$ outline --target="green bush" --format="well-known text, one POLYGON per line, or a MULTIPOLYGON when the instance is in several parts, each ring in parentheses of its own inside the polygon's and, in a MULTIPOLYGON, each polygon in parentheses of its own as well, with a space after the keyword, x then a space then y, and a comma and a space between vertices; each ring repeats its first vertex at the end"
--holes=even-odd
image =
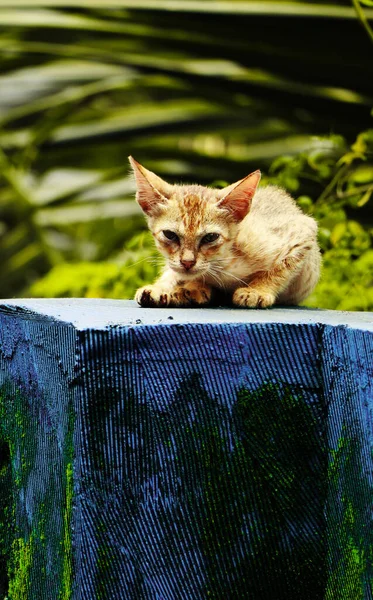
MULTIPOLYGON (((346 310, 373 310, 373 268, 372 229, 363 226, 352 217, 366 205, 373 191, 373 129, 360 134, 354 144, 349 147, 342 137, 336 136, 326 139, 315 139, 309 150, 294 156, 282 156, 275 160, 264 179, 264 183, 274 183, 288 189, 297 199, 299 205, 305 212, 314 216, 319 222, 319 240, 324 256, 322 277, 315 291, 306 301, 305 306, 346 310)), ((145 231, 132 237, 125 251, 116 257, 115 262, 82 263, 58 265, 31 288, 31 295, 51 297, 72 296, 85 297, 132 298, 137 287, 153 280, 158 273, 161 261, 154 247, 150 233, 145 231)))
POLYGON ((270 170, 270 179, 286 188, 294 194, 301 191, 298 202, 302 209, 316 218, 319 224, 319 240, 323 253, 323 267, 321 279, 316 289, 304 304, 313 307, 347 310, 373 310, 373 252, 371 248, 373 228, 358 223, 364 220, 362 213, 373 192, 373 129, 360 134, 350 147, 341 136, 334 136, 324 140, 312 150, 294 157, 281 157, 274 161, 270 170))
POLYGON ((30 295, 37 297, 83 297, 114 298, 118 299, 125 298, 132 298, 136 289, 145 283, 155 279, 162 261, 156 253, 151 234, 147 230, 134 235, 128 244, 127 249, 117 256, 115 262, 81 262, 69 264, 60 264, 55 267, 44 277, 31 286, 30 295))
POLYGON ((133 197, 134 187, 125 158, 130 154, 168 180, 208 184, 221 179, 234 181, 257 167, 268 173, 267 181, 274 181, 291 192, 305 211, 312 212, 320 222, 320 239, 325 257, 324 277, 309 303, 340 308, 348 299, 350 307, 370 306, 369 291, 357 292, 371 283, 354 268, 370 244, 370 230, 365 221, 370 214, 371 174, 371 132, 362 133, 351 148, 350 143, 366 124, 372 103, 370 78, 373 0, 330 0, 283 2, 241 0, 198 2, 170 2, 123 1, 122 7, 74 6, 51 0, 46 11, 38 0, 28 0, 27 7, 7 0, 2 2, 0 29, 3 68, 0 77, 0 252, 2 297, 30 294, 49 297, 59 295, 132 297, 135 287, 153 278, 158 266, 145 257, 153 255, 146 235, 142 246, 137 236, 146 229, 133 197), (326 136, 332 131, 342 135, 310 141, 312 135, 326 136), (343 261, 355 266, 348 270, 343 261), (352 222, 364 224, 361 230, 352 222))

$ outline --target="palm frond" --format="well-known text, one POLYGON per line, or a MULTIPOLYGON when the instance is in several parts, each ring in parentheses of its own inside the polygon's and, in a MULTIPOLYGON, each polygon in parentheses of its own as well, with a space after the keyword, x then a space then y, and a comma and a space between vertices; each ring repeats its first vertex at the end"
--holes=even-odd
MULTIPOLYGON (((353 140, 357 131, 366 128, 373 100, 370 78, 371 48, 358 25, 356 14, 350 2, 278 2, 167 0, 109 0, 104 4, 98 0, 2 0, 0 12, 0 47, 2 70, 0 77, 0 249, 3 295, 17 294, 35 278, 63 260, 95 260, 101 257, 115 258, 142 221, 133 199, 133 184, 129 178, 126 158, 130 153, 169 179, 207 182, 238 179, 253 167, 266 169, 277 155, 297 153, 309 147, 313 135, 337 131, 353 140)), ((372 18, 373 12, 369 7, 363 9, 366 20, 372 18)))

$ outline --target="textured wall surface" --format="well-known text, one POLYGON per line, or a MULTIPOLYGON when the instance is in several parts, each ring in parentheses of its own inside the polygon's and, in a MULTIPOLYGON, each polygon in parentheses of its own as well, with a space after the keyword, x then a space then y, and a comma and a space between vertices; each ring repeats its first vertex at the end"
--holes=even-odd
POLYGON ((296 309, 246 310, 212 309, 141 309, 131 302, 78 300, 72 301, 5 301, 0 308, 0 596, 15 600, 243 600, 368 600, 373 598, 373 315, 296 309))

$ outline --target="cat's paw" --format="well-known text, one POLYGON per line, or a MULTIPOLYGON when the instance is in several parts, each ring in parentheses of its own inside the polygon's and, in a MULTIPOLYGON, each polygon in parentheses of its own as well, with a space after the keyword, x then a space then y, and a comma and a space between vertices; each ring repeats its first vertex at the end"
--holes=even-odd
POLYGON ((170 302, 170 298, 171 294, 163 290, 156 285, 148 285, 137 289, 135 296, 135 300, 143 307, 165 307, 169 306, 170 302))
POLYGON ((197 284, 193 285, 190 285, 186 287, 181 286, 175 287, 171 294, 171 305, 176 306, 201 306, 205 305, 209 303, 211 299, 211 289, 204 286, 200 286, 197 284))
POLYGON ((273 305, 276 299, 275 295, 271 292, 248 287, 241 287, 234 291, 233 298, 233 303, 235 306, 251 308, 267 308, 273 305))
POLYGON ((187 287, 179 286, 166 290, 155 284, 153 285, 148 285, 138 289, 135 295, 135 300, 143 307, 177 307, 200 306, 208 304, 211 298, 211 290, 207 287, 195 285, 191 285, 187 287))

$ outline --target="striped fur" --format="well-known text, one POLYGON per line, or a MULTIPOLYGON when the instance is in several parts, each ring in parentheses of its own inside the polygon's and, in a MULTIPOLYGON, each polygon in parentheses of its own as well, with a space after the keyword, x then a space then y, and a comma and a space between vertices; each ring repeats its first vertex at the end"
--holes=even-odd
POLYGON ((157 281, 138 290, 135 297, 141 306, 184 306, 209 304, 217 290, 224 291, 236 306, 265 308, 275 304, 298 304, 310 294, 319 279, 321 260, 317 239, 317 225, 314 219, 303 214, 292 198, 282 189, 272 186, 258 188, 260 172, 256 171, 245 178, 221 190, 195 185, 170 185, 129 157, 137 183, 137 200, 144 212, 157 247, 166 259, 166 267, 157 281), (209 242, 204 241, 207 234, 218 234, 217 239, 209 242), (168 240, 169 232, 178 238, 168 240))

